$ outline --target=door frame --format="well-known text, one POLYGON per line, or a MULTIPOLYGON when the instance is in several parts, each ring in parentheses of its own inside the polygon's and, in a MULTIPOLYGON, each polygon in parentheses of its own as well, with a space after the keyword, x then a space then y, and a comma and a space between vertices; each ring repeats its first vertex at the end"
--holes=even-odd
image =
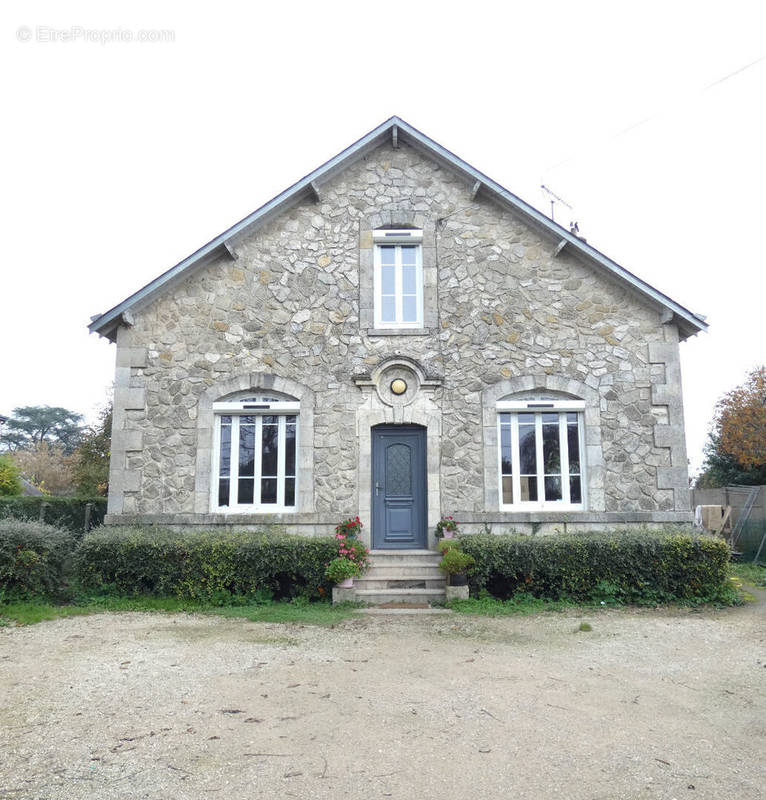
MULTIPOLYGON (((428 481, 428 431, 426 427, 418 424, 396 424, 386 423, 370 427, 370 547, 382 549, 427 549, 429 544, 428 517, 429 500, 428 481), (380 541, 376 546, 376 495, 375 491, 376 469, 376 438, 380 445, 383 441, 378 435, 387 433, 405 435, 417 434, 419 453, 419 463, 416 468, 420 474, 413 474, 413 498, 417 497, 420 502, 414 501, 415 508, 419 511, 419 534, 415 543, 388 547, 380 541)), ((379 501, 383 504, 383 498, 379 501)))

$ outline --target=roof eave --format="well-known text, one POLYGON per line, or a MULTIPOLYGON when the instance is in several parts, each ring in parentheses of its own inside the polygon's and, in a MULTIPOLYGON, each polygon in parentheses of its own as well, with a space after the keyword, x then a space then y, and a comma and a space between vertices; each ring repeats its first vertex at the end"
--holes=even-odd
POLYGON ((400 118, 393 116, 313 171, 116 306, 92 321, 87 328, 113 341, 122 316, 127 310, 135 310, 147 304, 162 291, 219 255, 232 254, 237 242, 258 227, 308 196, 315 196, 317 186, 382 142, 391 134, 436 157, 474 183, 475 191, 487 191, 536 227, 564 241, 579 254, 630 285, 639 293, 652 299, 658 306, 671 312, 678 321, 679 333, 683 339, 709 327, 702 319, 637 277, 518 197, 400 118))

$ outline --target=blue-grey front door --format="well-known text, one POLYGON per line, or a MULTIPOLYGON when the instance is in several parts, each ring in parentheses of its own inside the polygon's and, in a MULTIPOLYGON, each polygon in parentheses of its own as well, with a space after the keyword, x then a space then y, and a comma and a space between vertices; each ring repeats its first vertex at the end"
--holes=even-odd
POLYGON ((372 431, 372 544, 374 549, 423 549, 427 547, 426 522, 427 518, 426 445, 426 429, 418 426, 408 425, 397 426, 387 425, 374 427, 372 431))

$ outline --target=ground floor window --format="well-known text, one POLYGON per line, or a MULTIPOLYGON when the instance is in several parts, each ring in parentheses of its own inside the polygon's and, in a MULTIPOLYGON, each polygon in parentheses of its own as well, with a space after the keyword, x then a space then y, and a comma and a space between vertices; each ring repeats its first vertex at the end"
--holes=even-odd
POLYGON ((213 503, 215 509, 225 511, 290 511, 295 509, 298 476, 296 466, 299 408, 299 402, 268 396, 259 396, 214 403, 214 412, 216 416, 216 444, 215 463, 217 467, 214 480, 213 503))
POLYGON ((500 500, 501 508, 518 510, 553 509, 567 509, 576 510, 584 508, 584 479, 582 458, 583 446, 582 421, 584 402, 575 400, 557 400, 541 398, 532 400, 508 400, 497 402, 498 425, 500 500))

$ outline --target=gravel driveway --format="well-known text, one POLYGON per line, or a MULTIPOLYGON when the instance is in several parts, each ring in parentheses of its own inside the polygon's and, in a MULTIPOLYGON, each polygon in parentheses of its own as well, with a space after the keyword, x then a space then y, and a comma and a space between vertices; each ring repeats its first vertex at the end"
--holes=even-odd
POLYGON ((329 629, 256 623, 205 616, 105 614, 0 630, 0 797, 21 798, 338 798, 668 798, 763 798, 766 776, 766 603, 721 611, 612 611, 491 619, 456 616, 360 616, 329 629), (593 624, 592 632, 576 631, 583 619, 593 624))

